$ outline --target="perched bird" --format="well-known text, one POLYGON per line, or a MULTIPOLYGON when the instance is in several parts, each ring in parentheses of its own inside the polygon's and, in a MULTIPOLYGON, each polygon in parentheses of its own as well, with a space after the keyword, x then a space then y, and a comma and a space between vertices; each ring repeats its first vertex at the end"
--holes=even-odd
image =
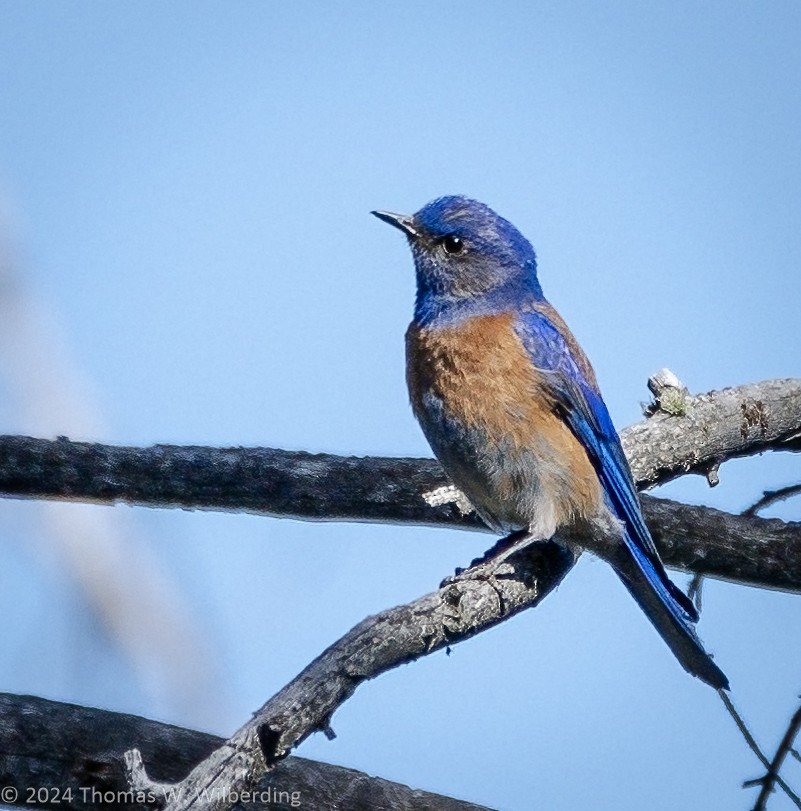
POLYGON ((434 452, 448 474, 491 528, 501 533, 526 532, 532 540, 548 540, 557 530, 577 527, 613 538, 612 551, 603 553, 684 668, 713 687, 728 689, 728 680, 706 652, 693 627, 699 616, 692 602, 669 580, 644 520, 628 464, 588 359, 558 313, 545 298, 538 280, 535 253, 530 243, 512 224, 481 203, 460 195, 435 199, 412 216, 374 210, 373 215, 401 230, 407 237, 415 262, 417 287, 414 317, 406 336, 408 386, 413 410, 434 452))

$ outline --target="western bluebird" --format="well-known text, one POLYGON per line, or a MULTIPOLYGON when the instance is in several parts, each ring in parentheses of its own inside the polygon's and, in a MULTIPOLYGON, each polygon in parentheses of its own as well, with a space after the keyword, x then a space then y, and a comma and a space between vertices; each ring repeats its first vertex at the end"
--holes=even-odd
POLYGON ((405 232, 413 255, 417 282, 414 317, 406 336, 408 386, 413 410, 432 449, 452 479, 491 528, 502 533, 523 532, 532 539, 547 540, 560 528, 577 528, 615 540, 611 550, 602 552, 684 668, 713 687, 728 689, 728 679, 707 654, 693 627, 699 616, 692 602, 669 580, 642 515, 632 476, 590 363, 559 314, 545 299, 537 276, 535 251, 513 225, 482 203, 457 195, 435 199, 411 217, 377 210, 372 214, 405 232))

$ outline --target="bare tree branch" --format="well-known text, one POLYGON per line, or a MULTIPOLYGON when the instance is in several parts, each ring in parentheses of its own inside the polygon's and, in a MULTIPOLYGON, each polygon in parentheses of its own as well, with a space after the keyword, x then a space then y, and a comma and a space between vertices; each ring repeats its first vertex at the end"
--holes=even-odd
POLYGON ((642 495, 641 502, 644 514, 661 556, 667 565, 690 572, 759 587, 801 593, 801 523, 732 514, 709 507, 689 505, 642 495))
MULTIPOLYGON (((34 697, 0 694, 0 783, 4 787, 0 798, 5 805, 86 811, 99 808, 112 808, 118 811, 152 809, 153 803, 131 794, 123 765, 123 752, 136 745, 153 774, 164 780, 176 780, 225 742, 221 738, 133 716, 50 701, 34 697)), ((321 811, 333 808, 380 808, 394 811, 490 811, 484 807, 409 788, 353 770, 291 756, 275 765, 253 788, 255 802, 246 805, 255 811, 296 807, 321 811)))
MULTIPOLYGON (((784 787, 784 783, 781 779, 779 773, 784 760, 791 750, 794 741, 801 727, 801 707, 799 707, 792 716, 785 733, 772 760, 768 765, 768 770, 764 777, 756 781, 749 781, 748 785, 761 784, 761 789, 754 807, 753 811, 765 811, 769 797, 774 790, 774 786, 778 783, 784 787)), ((797 807, 801 807, 801 800, 794 795, 797 807)))
MULTIPOLYGON (((359 458, 265 449, 160 446, 133 448, 8 436, 0 437, 0 493, 18 497, 77 499, 97 502, 241 511, 309 520, 342 520, 448 526, 487 531, 476 515, 463 515, 454 503, 429 504, 420 496, 449 483, 437 461, 426 459, 359 458)), ((640 482, 666 481, 688 469, 702 470, 720 462, 723 451, 732 455, 760 452, 768 448, 798 450, 801 432, 801 381, 770 381, 688 399, 687 416, 665 416, 662 412, 622 433, 624 442, 640 482), (714 419, 711 412, 719 402, 724 416, 714 419), (761 414, 761 421, 747 421, 745 414, 761 414), (660 463, 650 464, 650 447, 660 463)), ((793 590, 801 589, 801 525, 732 516, 722 512, 644 497, 643 507, 665 563, 694 572, 770 588, 793 590)))
MULTIPOLYGON (((149 506, 241 511, 299 519, 451 524, 460 516, 453 504, 426 510, 419 494, 446 484, 448 479, 434 460, 345 457, 261 448, 216 448, 162 445, 138 448, 71 442, 65 438, 54 441, 0 435, 0 494, 23 498, 50 498, 149 506)), ((620 433, 638 485, 648 488, 689 472, 702 472, 726 459, 771 450, 801 450, 801 380, 779 380, 747 385, 689 398, 686 416, 668 416, 661 412, 620 433)), ((480 526, 475 519, 462 522, 468 526, 480 526)))
MULTIPOLYGON (((761 750, 742 717, 725 690, 718 690, 718 694, 747 744, 751 750, 770 773, 772 768, 771 764, 761 750)), ((781 777, 777 770, 772 779, 780 786, 788 797, 797 807, 801 809, 801 799, 781 777)), ((762 784, 765 778, 753 781, 747 781, 743 784, 743 788, 762 784)))
POLYGON ((726 460, 770 450, 800 451, 801 447, 801 424, 799 410, 801 403, 801 379, 769 380, 686 398, 683 416, 673 416, 660 412, 644 422, 637 424, 620 433, 624 448, 639 486, 647 488, 664 483, 689 472, 706 475, 708 471, 726 460))
POLYGON ((743 512, 743 515, 752 516, 757 515, 763 510, 770 506, 801 494, 801 483, 787 486, 773 490, 764 491, 762 496, 753 504, 743 512))
POLYGON ((229 793, 244 790, 315 730, 330 734, 330 720, 334 711, 353 694, 361 683, 395 667, 464 640, 541 601, 557 585, 574 563, 574 555, 559 543, 545 541, 511 557, 494 573, 491 565, 477 567, 443 585, 437 591, 364 620, 324 652, 270 700, 218 750, 196 768, 179 784, 181 797, 175 800, 176 785, 153 781, 146 772, 136 749, 126 754, 132 789, 157 795, 170 811, 181 809, 199 811, 222 811, 229 793))
MULTIPOLYGON (((426 505, 422 494, 448 483, 438 464, 425 460, 358 459, 264 450, 156 447, 145 450, 8 437, 0 439, 0 492, 21 497, 79 498, 93 501, 240 510, 298 518, 448 524, 480 529, 477 519, 461 516, 453 504, 426 505)), ((480 632, 546 597, 574 563, 573 556, 557 543, 546 543, 509 558, 498 573, 481 566, 424 597, 365 620, 328 649, 274 697, 251 720, 178 785, 154 782, 147 774, 138 751, 128 752, 127 765, 132 788, 157 794, 169 809, 222 809, 231 791, 246 790, 313 730, 328 731, 332 714, 360 683, 387 670, 480 632), (177 788, 183 797, 170 800, 177 788)), ((657 484, 689 471, 706 472, 725 459, 771 449, 801 450, 801 381, 770 381, 688 399, 674 416, 657 415, 623 434, 636 477, 644 484, 657 484)), ((668 560, 679 561, 692 570, 782 588, 799 589, 798 528, 781 522, 769 522, 649 499, 645 508, 668 560), (790 577, 787 573, 786 543, 788 536, 796 542, 790 577), (706 521, 705 531, 700 538, 689 528, 706 521), (677 516, 690 510, 691 523, 677 524, 677 516), (744 539, 758 551, 744 553, 738 544, 744 539)))
POLYGON ((554 589, 574 563, 573 544, 587 546, 587 540, 576 534, 553 541, 537 544, 509 557, 496 571, 493 560, 476 566, 445 582, 438 591, 364 620, 329 648, 255 713, 253 718, 179 784, 182 796, 195 798, 191 803, 174 799, 175 785, 152 781, 135 749, 125 755, 132 788, 159 796, 168 811, 223 811, 226 792, 243 790, 315 730, 330 733, 330 720, 335 710, 350 697, 360 684, 392 668, 470 637, 539 602, 554 589))
MULTIPOLYGON (((474 514, 463 515, 453 503, 431 506, 420 496, 446 484, 447 479, 435 460, 340 457, 266 449, 220 449, 200 447, 158 446, 142 449, 7 436, 0 436, 0 493, 38 497, 79 497, 105 503, 120 501, 137 504, 242 510, 281 517, 327 520, 380 521, 400 524, 450 526, 487 532, 486 528, 474 514)), ((758 586, 793 591, 801 590, 801 524, 746 517, 643 495, 641 505, 665 563, 681 569, 758 586)))

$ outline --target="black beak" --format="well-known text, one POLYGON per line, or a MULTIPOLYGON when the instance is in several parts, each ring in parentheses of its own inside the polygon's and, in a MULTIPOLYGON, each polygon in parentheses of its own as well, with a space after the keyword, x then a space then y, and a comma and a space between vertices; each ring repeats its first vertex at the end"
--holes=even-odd
POLYGON ((409 238, 415 238, 419 236, 418 232, 415 228, 413 218, 410 216, 384 211, 377 210, 370 213, 387 223, 397 228, 406 234, 409 238))

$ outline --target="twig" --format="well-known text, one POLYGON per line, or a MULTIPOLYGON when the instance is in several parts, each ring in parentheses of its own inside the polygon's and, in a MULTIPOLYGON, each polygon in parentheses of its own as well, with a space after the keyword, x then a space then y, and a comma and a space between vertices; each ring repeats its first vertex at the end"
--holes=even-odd
MULTIPOLYGON (((766 775, 761 779, 762 787, 753 811, 763 811, 766 807, 768 798, 773 791, 774 784, 779 783, 784 789, 784 784, 780 780, 779 771, 787 754, 791 751, 792 745, 801 727, 801 707, 799 707, 794 714, 772 760, 768 766, 766 775)), ((792 798, 797 806, 801 808, 801 800, 793 794, 792 798)))
POLYGON ((798 483, 773 490, 763 491, 763 496, 748 508, 741 513, 746 516, 754 516, 759 514, 763 509, 790 498, 801 493, 801 483, 798 483))
MULTIPOLYGON (((744 739, 753 752, 770 774, 772 767, 767 758, 762 752, 730 698, 727 692, 723 690, 717 690, 718 694, 727 710, 737 726, 744 739)), ((790 799, 797 807, 801 809, 801 799, 777 773, 774 776, 775 782, 782 788, 790 799)), ((749 781, 744 784, 745 788, 763 780, 749 781)), ((758 811, 758 806, 753 810, 758 811)))
POLYGON ((687 595, 691 601, 695 604, 697 610, 700 614, 702 610, 702 591, 704 576, 699 573, 695 573, 692 577, 687 588, 687 595))

